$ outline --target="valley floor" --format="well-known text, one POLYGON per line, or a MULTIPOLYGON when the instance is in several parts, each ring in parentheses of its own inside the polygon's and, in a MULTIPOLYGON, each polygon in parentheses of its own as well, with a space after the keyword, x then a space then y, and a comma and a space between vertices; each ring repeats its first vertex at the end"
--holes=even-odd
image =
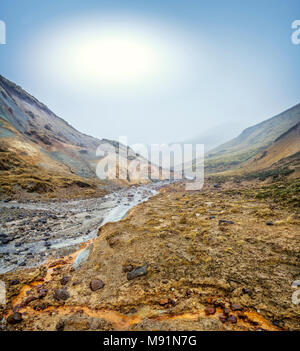
POLYGON ((244 196, 249 193, 248 187, 240 184, 225 184, 217 188, 208 183, 202 191, 186 191, 184 183, 177 183, 164 188, 149 200, 134 207, 125 219, 115 223, 107 223, 99 229, 98 237, 85 244, 79 251, 57 260, 51 260, 39 267, 0 275, 0 280, 5 281, 7 288, 7 303, 0 312, 4 318, 0 327, 5 330, 300 330, 300 305, 291 299, 296 290, 291 284, 300 278, 300 223, 297 208, 285 208, 269 199, 259 199, 244 196))
POLYGON ((31 201, 21 202, 14 200, 0 202, 0 247, 0 274, 19 268, 38 266, 51 258, 64 256, 77 250, 78 245, 96 237, 98 228, 108 222, 114 222, 120 220, 132 207, 154 195, 161 184, 150 184, 145 186, 125 188, 102 197, 98 198, 74 200, 65 200, 31 201))

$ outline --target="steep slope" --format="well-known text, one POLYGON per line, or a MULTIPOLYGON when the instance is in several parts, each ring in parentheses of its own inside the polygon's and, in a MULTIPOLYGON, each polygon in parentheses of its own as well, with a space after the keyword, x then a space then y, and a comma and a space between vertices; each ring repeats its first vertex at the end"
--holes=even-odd
POLYGON ((300 123, 298 123, 280 136, 267 148, 259 153, 248 161, 243 165, 243 170, 247 172, 277 167, 284 166, 288 166, 294 169, 298 169, 300 162, 300 123))
POLYGON ((300 103, 292 108, 276 116, 256 125, 246 129, 236 138, 214 149, 207 154, 206 165, 206 171, 210 173, 223 171, 232 168, 237 167, 254 156, 259 152, 269 146, 281 135, 300 122, 300 103))
MULTIPOLYGON (((74 183, 85 188, 100 188, 104 190, 112 186, 112 182, 100 182, 96 175, 96 168, 99 161, 118 153, 125 160, 129 162, 135 161, 140 163, 140 167, 148 170, 148 161, 138 155, 131 149, 114 141, 104 139, 100 140, 84 134, 76 130, 65 121, 57 116, 44 105, 17 85, 0 76, 0 140, 1 144, 0 163, 0 184, 2 193, 14 193, 21 188, 26 191, 36 191, 35 176, 38 182, 45 185, 39 186, 40 192, 52 191, 56 186, 66 188, 74 183)), ((131 174, 125 176, 123 180, 117 183, 123 185, 142 181, 132 170, 131 174)), ((121 168, 118 173, 122 174, 121 168)))

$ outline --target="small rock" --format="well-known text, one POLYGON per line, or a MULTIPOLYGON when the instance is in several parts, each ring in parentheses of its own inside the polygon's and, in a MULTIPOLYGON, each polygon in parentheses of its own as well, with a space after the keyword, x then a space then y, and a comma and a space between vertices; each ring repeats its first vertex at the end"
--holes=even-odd
POLYGON ((34 296, 29 296, 29 297, 25 299, 24 304, 25 305, 27 305, 33 301, 37 300, 38 298, 34 296))
POLYGON ((1 241, 2 244, 5 245, 9 243, 11 241, 7 238, 3 238, 1 241))
POLYGON ((41 299, 45 297, 46 297, 48 290, 49 289, 41 289, 37 292, 39 292, 39 298, 41 299))
POLYGON ((224 308, 225 306, 225 302, 221 299, 216 299, 218 300, 214 300, 213 303, 215 307, 220 307, 224 308))
POLYGON ((102 280, 94 279, 90 282, 90 288, 92 291, 96 291, 103 288, 105 285, 102 280))
POLYGON ((281 322, 278 320, 274 320, 272 323, 273 325, 279 328, 282 328, 281 322))
POLYGON ((242 291, 243 295, 244 294, 252 295, 252 290, 251 290, 247 288, 243 288, 242 291))
POLYGON ((210 306, 205 309, 205 314, 208 315, 214 315, 216 312, 216 308, 214 306, 210 306))
POLYGON ((219 315, 219 317, 218 317, 221 322, 224 323, 227 321, 227 316, 225 315, 219 315))
POLYGON ((224 307, 223 313, 227 316, 228 316, 230 312, 229 309, 225 308, 224 307))
POLYGON ((168 304, 169 302, 169 300, 167 299, 163 299, 159 301, 159 305, 163 306, 168 304))
POLYGON ((14 313, 8 316, 7 321, 10 324, 16 324, 22 322, 23 318, 22 319, 22 314, 18 312, 14 312, 14 313))
POLYGON ((238 317, 239 319, 244 320, 248 320, 248 317, 247 316, 243 314, 239 314, 238 317))
POLYGON ((60 280, 62 281, 60 281, 62 285, 66 285, 71 279, 71 277, 69 276, 65 276, 60 280))
POLYGON ((192 290, 188 289, 186 292, 186 296, 190 297, 192 294, 192 290))
POLYGON ((219 220, 219 225, 222 224, 234 224, 234 222, 229 220, 221 220, 223 219, 219 220))
POLYGON ((15 279, 14 279, 10 281, 10 286, 18 285, 20 283, 19 280, 15 279))
POLYGON ((236 324, 237 322, 237 317, 233 315, 231 315, 226 319, 233 324, 236 324))
POLYGON ((39 311, 41 311, 47 308, 47 305, 43 303, 42 304, 35 306, 34 305, 34 310, 39 311))
POLYGON ((64 301, 68 299, 70 296, 67 290, 63 289, 58 289, 56 290, 55 290, 54 294, 54 298, 57 300, 64 300, 64 301))
POLYGON ((55 327, 57 331, 63 331, 65 326, 65 324, 64 320, 60 319, 62 320, 59 320, 55 327))
POLYGON ((128 280, 131 280, 141 276, 143 276, 147 274, 147 265, 146 265, 139 267, 135 269, 130 272, 128 272, 127 277, 128 280))
POLYGON ((243 309, 243 307, 241 305, 237 304, 232 304, 231 307, 232 311, 242 311, 243 309))
POLYGON ((274 225, 273 221, 268 221, 267 220, 266 225, 270 226, 274 225))

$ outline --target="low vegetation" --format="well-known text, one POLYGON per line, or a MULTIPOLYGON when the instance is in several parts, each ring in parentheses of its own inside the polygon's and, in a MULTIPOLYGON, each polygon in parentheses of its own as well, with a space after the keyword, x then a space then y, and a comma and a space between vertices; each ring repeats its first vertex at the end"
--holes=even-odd
POLYGON ((258 199, 270 199, 279 204, 283 206, 292 207, 296 209, 300 209, 300 179, 298 179, 288 182, 281 182, 266 186, 264 186, 260 189, 255 191, 255 197, 258 199))
POLYGON ((101 182, 94 179, 83 179, 75 174, 69 173, 64 174, 48 171, 34 164, 30 164, 23 159, 22 155, 9 151, 2 145, 0 148, 0 197, 5 198, 29 198, 33 197, 50 198, 59 198, 63 197, 68 198, 102 196, 107 193, 101 186, 101 182))

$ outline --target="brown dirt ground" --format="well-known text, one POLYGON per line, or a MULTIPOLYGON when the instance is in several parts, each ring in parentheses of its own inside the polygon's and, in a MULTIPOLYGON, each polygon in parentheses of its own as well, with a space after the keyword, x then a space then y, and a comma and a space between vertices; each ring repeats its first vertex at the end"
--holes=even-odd
POLYGON ((16 272, 0 276, 8 285, 7 304, 2 311, 3 317, 11 314, 13 309, 22 313, 23 321, 15 325, 5 325, 3 329, 14 330, 262 330, 300 330, 300 306, 292 303, 292 282, 300 278, 300 221, 296 210, 284 209, 270 201, 245 198, 242 193, 227 191, 241 185, 227 185, 219 190, 208 184, 203 191, 186 192, 184 184, 176 184, 163 189, 158 195, 135 207, 125 219, 117 223, 109 223, 100 228, 98 238, 90 244, 91 254, 87 262, 78 271, 71 268, 76 253, 62 262, 54 262, 52 269, 48 265, 30 270, 16 272), (124 266, 139 267, 147 263, 147 274, 128 281, 124 266), (53 299, 54 289, 67 288, 70 297, 64 302, 53 299), (103 289, 92 292, 90 286, 91 279, 101 279, 105 284, 103 289), (37 297, 39 288, 48 289, 46 296, 29 302, 24 299, 32 296, 37 297), (210 306, 216 306, 216 312, 208 316, 204 309, 210 306), (65 275, 71 278, 67 284, 62 286, 60 281, 65 275), (219 224, 220 219, 233 221, 235 224, 219 224), (11 279, 19 279, 19 284, 9 286, 11 279), (221 321, 224 312, 234 317, 221 321), (275 225, 267 226, 266 221, 273 221, 275 225))

